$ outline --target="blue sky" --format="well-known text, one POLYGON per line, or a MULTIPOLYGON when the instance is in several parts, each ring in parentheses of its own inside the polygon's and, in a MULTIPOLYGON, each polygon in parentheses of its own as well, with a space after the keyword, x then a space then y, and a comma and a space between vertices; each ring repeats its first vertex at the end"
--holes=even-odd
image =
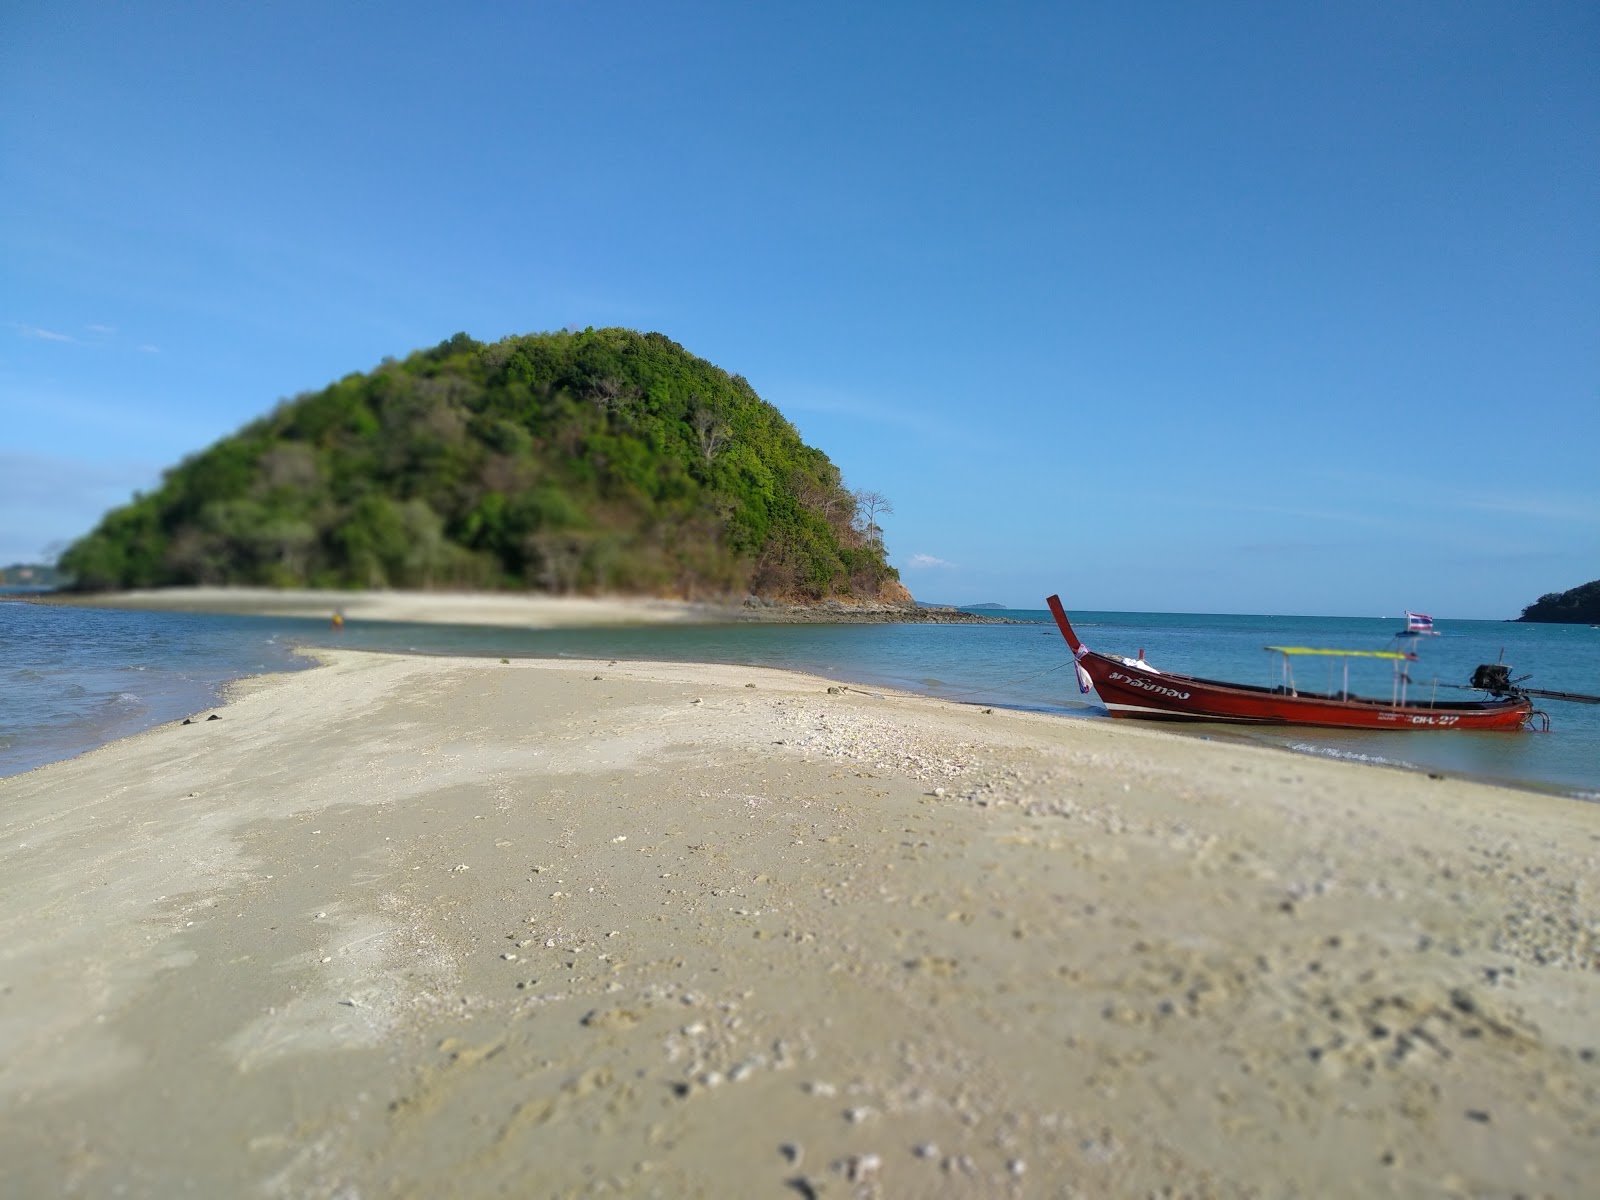
POLYGON ((465 331, 480 339, 587 324, 658 330, 751 383, 859 486, 888 494, 890 555, 919 599, 1034 607, 1056 590, 1075 608, 1508 618, 1539 595, 1600 577, 1600 11, 1593 3, 683 4, 94 4, 9 0, 0 13, 0 560, 34 558, 80 534, 171 465, 294 395, 465 331))

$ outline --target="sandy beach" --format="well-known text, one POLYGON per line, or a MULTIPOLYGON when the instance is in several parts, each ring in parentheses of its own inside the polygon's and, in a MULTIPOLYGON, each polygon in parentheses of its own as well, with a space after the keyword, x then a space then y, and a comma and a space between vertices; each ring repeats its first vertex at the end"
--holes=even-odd
POLYGON ((389 590, 344 591, 220 586, 168 588, 102 593, 53 593, 31 599, 40 603, 137 610, 330 619, 336 613, 351 620, 482 625, 524 628, 555 628, 691 622, 726 614, 727 610, 680 601, 622 597, 564 597, 522 592, 444 592, 389 590))
POLYGON ((350 621, 427 623, 541 629, 720 622, 813 623, 849 622, 1006 623, 1003 613, 983 613, 938 606, 909 606, 896 602, 833 600, 816 604, 788 604, 769 601, 691 601, 633 596, 560 596, 530 592, 461 592, 406 590, 341 591, 321 589, 226 587, 180 587, 101 593, 49 593, 28 597, 28 602, 78 607, 331 619, 335 613, 350 621))
POLYGON ((0 783, 0 1156, 9 1196, 485 1197, 490 1196, 1581 1196, 1600 1170, 1600 808, 1570 800, 1172 736, 1158 729, 969 707, 751 667, 420 658, 335 651, 315 670, 237 684, 227 705, 0 783))

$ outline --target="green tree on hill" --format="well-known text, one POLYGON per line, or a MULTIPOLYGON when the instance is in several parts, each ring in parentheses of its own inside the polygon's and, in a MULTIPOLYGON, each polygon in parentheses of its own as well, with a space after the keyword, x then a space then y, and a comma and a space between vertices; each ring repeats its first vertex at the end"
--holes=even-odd
POLYGON ((612 329, 516 336, 486 346, 461 333, 434 347, 300 396, 167 471, 160 489, 113 511, 62 555, 61 566, 85 590, 206 584, 337 587, 504 588, 691 596, 755 593, 783 599, 907 597, 887 563, 872 508, 864 515, 834 465, 738 375, 730 375, 659 334, 612 329))
POLYGON ((1595 580, 1560 593, 1547 593, 1534 603, 1524 608, 1519 620, 1525 622, 1556 623, 1600 623, 1600 580, 1595 580))

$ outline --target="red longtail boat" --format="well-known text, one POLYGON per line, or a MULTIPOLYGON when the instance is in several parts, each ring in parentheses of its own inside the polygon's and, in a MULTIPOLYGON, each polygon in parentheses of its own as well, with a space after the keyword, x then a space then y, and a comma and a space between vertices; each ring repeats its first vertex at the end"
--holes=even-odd
POLYGON ((1235 722, 1374 730, 1515 730, 1525 727, 1534 710, 1526 695, 1501 696, 1479 701, 1446 702, 1405 698, 1403 671, 1397 671, 1395 695, 1388 700, 1365 698, 1348 693, 1348 663, 1343 690, 1319 694, 1295 688, 1288 663, 1292 655, 1383 658, 1401 663, 1415 660, 1415 654, 1398 651, 1319 650, 1305 647, 1266 647, 1285 656, 1284 684, 1274 688, 1215 681, 1161 671, 1142 660, 1108 655, 1089 650, 1077 637, 1057 595, 1046 601, 1075 658, 1081 690, 1087 692, 1092 685, 1114 718, 1235 722))

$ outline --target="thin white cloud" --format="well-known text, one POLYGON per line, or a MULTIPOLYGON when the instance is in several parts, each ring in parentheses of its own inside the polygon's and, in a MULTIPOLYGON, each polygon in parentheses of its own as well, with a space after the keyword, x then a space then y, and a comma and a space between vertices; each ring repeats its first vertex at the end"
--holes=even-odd
POLYGON ((79 336, 23 322, 10 321, 3 323, 19 336, 26 338, 87 347, 126 351, 130 348, 139 353, 158 353, 160 348, 151 342, 131 343, 116 326, 103 323, 88 323, 83 328, 83 335, 79 336))
POLYGON ((923 553, 917 553, 910 556, 905 565, 911 569, 934 568, 955 568, 957 564, 923 553))
POLYGON ((761 395, 794 421, 797 414, 813 413, 836 419, 849 419, 860 425, 875 425, 904 431, 931 438, 970 445, 976 435, 970 427, 959 427, 930 414, 926 407, 905 407, 868 396, 815 385, 778 383, 761 389, 761 395))
POLYGON ((21 336, 27 338, 68 343, 75 343, 77 339, 59 332, 23 323, 9 322, 10 326, 21 336))
POLYGON ((1462 507, 1472 510, 1531 517, 1539 519, 1589 523, 1600 522, 1600 502, 1588 502, 1550 495, 1526 495, 1499 499, 1462 498, 1458 501, 1462 507))
POLYGON ((52 546, 58 548, 88 532, 107 511, 128 502, 137 489, 150 489, 161 475, 157 464, 132 461, 95 462, 34 454, 0 451, 0 564, 53 558, 52 546))
POLYGON ((1285 516, 1310 521, 1340 522, 1384 528, 1409 528, 1414 526, 1413 519, 1328 507, 1320 508, 1248 501, 1238 501, 1223 497, 1189 496, 1166 496, 1156 493, 1145 493, 1142 498, 1149 503, 1215 511, 1285 516))
POLYGON ((1406 504, 1413 509, 1426 508, 1436 512, 1475 512, 1579 523, 1600 523, 1600 497, 1593 492, 1533 488, 1521 483, 1496 495, 1487 495, 1480 489, 1470 489, 1436 481, 1396 479, 1364 472, 1323 470, 1317 474, 1339 487, 1361 493, 1373 492, 1396 497, 1403 491, 1406 504))
POLYGON ((120 504, 137 488, 151 486, 161 473, 158 464, 136 461, 96 462, 35 454, 0 451, 0 506, 99 504, 109 499, 120 504))

